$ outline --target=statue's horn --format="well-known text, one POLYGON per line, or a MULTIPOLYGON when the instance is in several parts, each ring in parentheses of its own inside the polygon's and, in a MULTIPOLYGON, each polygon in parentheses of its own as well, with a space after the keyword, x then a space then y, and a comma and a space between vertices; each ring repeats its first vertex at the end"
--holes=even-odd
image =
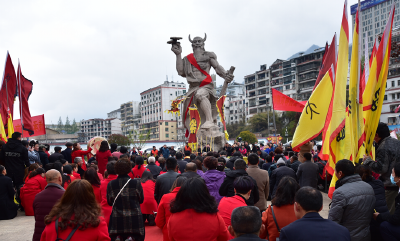
POLYGON ((189 40, 192 44, 193 43, 191 39, 190 34, 189 35, 189 40))
POLYGON ((203 42, 205 42, 207 37, 206 32, 205 34, 205 38, 204 36, 203 42))

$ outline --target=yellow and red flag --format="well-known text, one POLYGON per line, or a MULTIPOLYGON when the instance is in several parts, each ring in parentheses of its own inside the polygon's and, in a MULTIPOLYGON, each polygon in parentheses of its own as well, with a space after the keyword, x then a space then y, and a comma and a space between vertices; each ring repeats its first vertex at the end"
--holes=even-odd
POLYGON ((382 36, 381 41, 375 55, 372 59, 368 81, 363 96, 365 101, 364 105, 365 123, 365 148, 368 155, 372 152, 373 142, 380 117, 385 93, 391 47, 391 42, 393 22, 395 9, 394 2, 390 12, 389 18, 382 36))
POLYGON ((14 129, 12 115, 10 111, 8 109, 7 125, 7 132, 8 138, 11 138, 13 133, 14 133, 14 129))
POLYGON ((299 120, 299 123, 294 134, 292 145, 294 151, 300 151, 300 147, 306 143, 307 143, 316 137, 320 134, 324 127, 328 112, 329 107, 332 99, 333 90, 334 72, 334 68, 332 64, 331 67, 322 79, 313 92, 304 108, 299 120))
POLYGON ((201 123, 201 119, 198 111, 197 108, 189 107, 190 128, 190 130, 188 139, 188 143, 189 147, 193 150, 197 150, 197 131, 199 130, 201 123))
POLYGON ((169 113, 167 114, 173 113, 171 114, 176 114, 180 115, 180 113, 179 104, 186 98, 181 98, 183 99, 176 99, 172 101, 171 105, 171 109, 165 111, 169 113))
POLYGON ((227 131, 226 126, 224 110, 224 103, 226 96, 227 95, 224 95, 220 97, 216 103, 216 105, 220 118, 220 119, 223 124, 225 137, 228 142, 229 139, 229 135, 227 131))
POLYGON ((1 113, 0 115, 0 139, 6 143, 7 143, 7 139, 8 141, 4 126, 1 116, 1 113))

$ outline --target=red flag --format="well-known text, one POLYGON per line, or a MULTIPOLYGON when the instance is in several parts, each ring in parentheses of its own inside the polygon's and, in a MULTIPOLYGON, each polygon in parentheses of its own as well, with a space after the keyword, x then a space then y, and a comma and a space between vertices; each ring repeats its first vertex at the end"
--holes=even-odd
MULTIPOLYGON (((34 134, 33 136, 45 135, 46 134, 45 123, 44 115, 40 115, 38 116, 33 116, 32 119, 34 134)), ((19 132, 22 133, 21 124, 21 120, 19 119, 13 121, 14 129, 15 132, 19 132)), ((27 131, 23 131, 23 135, 26 137, 29 137, 29 133, 27 131)))
POLYGON ((320 70, 316 81, 314 86, 313 91, 314 91, 316 87, 331 67, 332 65, 335 66, 336 66, 337 58, 337 49, 336 38, 336 34, 335 34, 330 45, 328 50, 325 50, 325 53, 323 59, 322 65, 320 70))
POLYGON ((20 105, 20 110, 22 129, 26 131, 28 131, 29 135, 30 136, 34 135, 34 128, 32 122, 31 114, 30 113, 28 101, 29 97, 32 92, 33 84, 33 82, 25 78, 22 74, 20 64, 18 64, 17 78, 18 86, 18 93, 20 105))
POLYGON ((304 104, 302 104, 295 100, 272 88, 272 93, 273 109, 276 110, 289 111, 298 112, 302 112, 304 108, 304 104))
POLYGON ((14 116, 13 112, 14 98, 16 97, 17 91, 17 83, 14 66, 13 65, 9 53, 7 52, 5 67, 2 80, 0 92, 0 108, 1 114, 3 121, 3 123, 7 123, 8 109, 13 117, 14 116))

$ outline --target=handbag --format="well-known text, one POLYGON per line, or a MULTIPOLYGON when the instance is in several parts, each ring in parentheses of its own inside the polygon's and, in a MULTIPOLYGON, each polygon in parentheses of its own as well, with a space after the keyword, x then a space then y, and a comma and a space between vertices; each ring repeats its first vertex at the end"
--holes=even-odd
POLYGON ((129 181, 133 179, 129 178, 129 179, 121 189, 115 198, 113 202, 112 209, 114 205, 116 200, 121 193, 125 187, 129 182, 129 181))
POLYGON ((56 237, 56 241, 69 241, 79 227, 79 225, 76 226, 71 232, 65 240, 60 238, 58 238, 58 219, 56 219, 55 223, 55 227, 57 236, 56 237))

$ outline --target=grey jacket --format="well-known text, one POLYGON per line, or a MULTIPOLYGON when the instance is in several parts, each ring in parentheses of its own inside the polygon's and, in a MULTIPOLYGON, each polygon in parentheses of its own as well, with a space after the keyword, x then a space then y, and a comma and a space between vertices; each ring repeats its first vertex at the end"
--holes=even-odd
POLYGON ((167 172, 163 174, 158 176, 156 182, 154 195, 157 202, 158 203, 159 203, 163 195, 169 193, 172 186, 174 182, 179 174, 176 172, 172 170, 168 170, 167 172))
POLYGON ((319 173, 318 174, 319 169, 317 164, 312 162, 313 161, 305 161, 305 162, 299 165, 298 169, 296 174, 299 181, 299 183, 300 187, 309 186, 315 188, 317 188, 318 181, 318 177, 319 173))
POLYGON ((389 136, 385 138, 378 143, 378 147, 375 154, 375 161, 369 157, 365 159, 363 163, 371 167, 372 171, 381 174, 380 178, 386 188, 388 186, 396 187, 390 181, 390 176, 393 168, 396 162, 396 160, 400 160, 400 141, 393 138, 389 136))
POLYGON ((331 206, 329 213, 328 219, 333 221, 347 228, 350 231, 351 241, 366 241, 370 240, 370 223, 375 205, 375 195, 372 187, 361 179, 360 175, 356 174, 355 175, 347 176, 340 179, 336 182, 336 189, 333 194, 331 206))

